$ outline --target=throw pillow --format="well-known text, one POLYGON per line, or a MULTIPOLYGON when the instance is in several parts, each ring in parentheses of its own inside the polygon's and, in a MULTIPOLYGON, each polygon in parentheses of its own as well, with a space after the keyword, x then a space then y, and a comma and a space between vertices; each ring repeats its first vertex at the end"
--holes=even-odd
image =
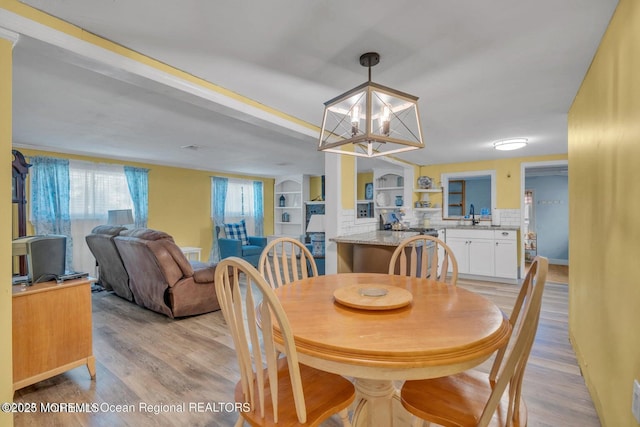
POLYGON ((225 224, 224 228, 227 238, 241 240, 243 245, 249 245, 248 234, 247 236, 246 225, 244 218, 240 222, 236 223, 225 224))

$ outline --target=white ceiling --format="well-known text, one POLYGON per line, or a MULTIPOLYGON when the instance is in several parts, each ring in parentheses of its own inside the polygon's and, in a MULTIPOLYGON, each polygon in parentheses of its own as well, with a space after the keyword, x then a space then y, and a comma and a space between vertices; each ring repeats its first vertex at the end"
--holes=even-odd
MULTIPOLYGON (((567 152, 567 113, 618 1, 614 0, 543 0, 532 2, 508 0, 403 1, 275 0, 270 1, 140 0, 28 0, 23 2, 96 34, 310 124, 320 124, 324 102, 367 80, 367 70, 358 64, 359 55, 372 50, 381 53, 381 63, 372 69, 373 81, 418 96, 426 148, 397 156, 421 165, 567 152), (509 137, 528 137, 528 147, 511 153, 492 150, 492 141, 509 137)), ((62 41, 50 42, 29 34, 20 38, 14 49, 14 145, 151 163, 268 176, 296 173, 320 174, 324 170, 323 154, 316 152, 317 130, 258 115, 134 75, 67 48, 62 41), (199 146, 198 151, 179 148, 187 145, 199 146)), ((0 27, 10 27, 0 16, 0 27)))

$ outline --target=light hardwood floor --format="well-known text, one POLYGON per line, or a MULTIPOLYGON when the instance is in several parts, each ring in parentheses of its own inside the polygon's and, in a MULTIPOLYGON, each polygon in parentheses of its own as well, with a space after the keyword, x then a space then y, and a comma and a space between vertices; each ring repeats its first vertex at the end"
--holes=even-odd
MULTIPOLYGON (((92 403, 114 405, 132 405, 133 412, 115 412, 110 407, 106 412, 84 413, 33 413, 15 414, 15 427, 32 426, 233 426, 237 413, 225 411, 218 404, 232 401, 234 384, 239 377, 231 341, 220 312, 178 320, 172 320, 139 307, 107 292, 93 293, 94 350, 97 373, 96 381, 91 381, 86 368, 82 367, 15 392, 15 402, 92 403), (217 404, 201 407, 205 412, 199 412, 189 407, 200 402, 217 404), (141 409, 140 404, 148 404, 147 412, 141 409), (184 405, 185 412, 177 412, 184 405), (157 405, 175 405, 162 408, 157 405)), ((523 393, 529 408, 529 426, 568 426, 595 427, 600 425, 568 339, 567 324, 567 285, 548 282, 545 292, 540 325, 524 380, 523 393)), ((460 280, 458 285, 484 295, 493 300, 508 313, 520 287, 497 283, 460 280)), ((324 427, 340 426, 336 418, 323 422, 324 427)))
MULTIPOLYGON (((550 264, 547 276, 547 281, 550 282, 568 284, 569 266, 567 265, 550 264)), ((529 270, 530 264, 526 262, 525 267, 525 272, 529 270)))

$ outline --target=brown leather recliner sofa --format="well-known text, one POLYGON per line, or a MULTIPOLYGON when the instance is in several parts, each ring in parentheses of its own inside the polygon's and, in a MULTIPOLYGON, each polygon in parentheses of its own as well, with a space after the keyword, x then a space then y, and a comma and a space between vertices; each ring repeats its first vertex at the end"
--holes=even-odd
POLYGON ((137 304, 173 318, 201 314, 221 309, 215 292, 214 279, 215 266, 201 264, 195 268, 187 259, 170 235, 161 231, 149 229, 134 229, 120 232, 118 236, 114 237, 114 241, 129 276, 130 288, 137 304))
POLYGON ((115 245, 114 238, 127 228, 123 227, 107 225, 99 225, 92 230, 90 234, 85 237, 88 246, 97 261, 99 268, 99 282, 106 290, 111 290, 117 295, 130 301, 134 301, 134 297, 130 289, 129 276, 119 253, 115 245))

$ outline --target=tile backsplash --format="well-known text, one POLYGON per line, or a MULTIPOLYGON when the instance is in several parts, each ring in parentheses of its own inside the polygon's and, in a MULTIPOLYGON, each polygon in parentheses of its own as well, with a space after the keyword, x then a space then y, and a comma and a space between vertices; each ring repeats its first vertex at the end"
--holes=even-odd
POLYGON ((521 220, 521 209, 499 209, 501 225, 504 226, 512 226, 516 227, 520 226, 521 220))
MULTIPOLYGON (((337 235, 348 235, 368 232, 377 230, 378 226, 378 222, 373 220, 370 222, 364 222, 361 220, 356 220, 355 211, 352 209, 344 209, 340 213, 337 235)), ((500 222, 501 226, 519 227, 521 219, 521 209, 498 209, 500 216, 500 222)), ((451 225, 456 222, 442 220, 442 216, 438 215, 429 215, 430 223, 429 227, 438 228, 444 228, 451 225)), ((412 226, 423 226, 423 219, 421 213, 415 217, 409 214, 406 219, 409 220, 412 226)))
MULTIPOLYGON (((500 225, 504 226, 515 227, 519 227, 521 219, 521 209, 498 209, 495 211, 498 211, 500 216, 500 225)), ((432 215, 428 217, 430 220, 430 227, 437 228, 445 228, 455 222, 450 220, 444 221, 439 213, 438 215, 432 215)), ((418 219, 415 223, 421 225, 422 219, 418 219)))
POLYGON ((351 209, 346 209, 341 211, 339 222, 338 235, 346 235, 362 233, 374 231, 378 228, 378 222, 372 219, 371 222, 360 220, 356 221, 356 217, 355 210, 351 209))

